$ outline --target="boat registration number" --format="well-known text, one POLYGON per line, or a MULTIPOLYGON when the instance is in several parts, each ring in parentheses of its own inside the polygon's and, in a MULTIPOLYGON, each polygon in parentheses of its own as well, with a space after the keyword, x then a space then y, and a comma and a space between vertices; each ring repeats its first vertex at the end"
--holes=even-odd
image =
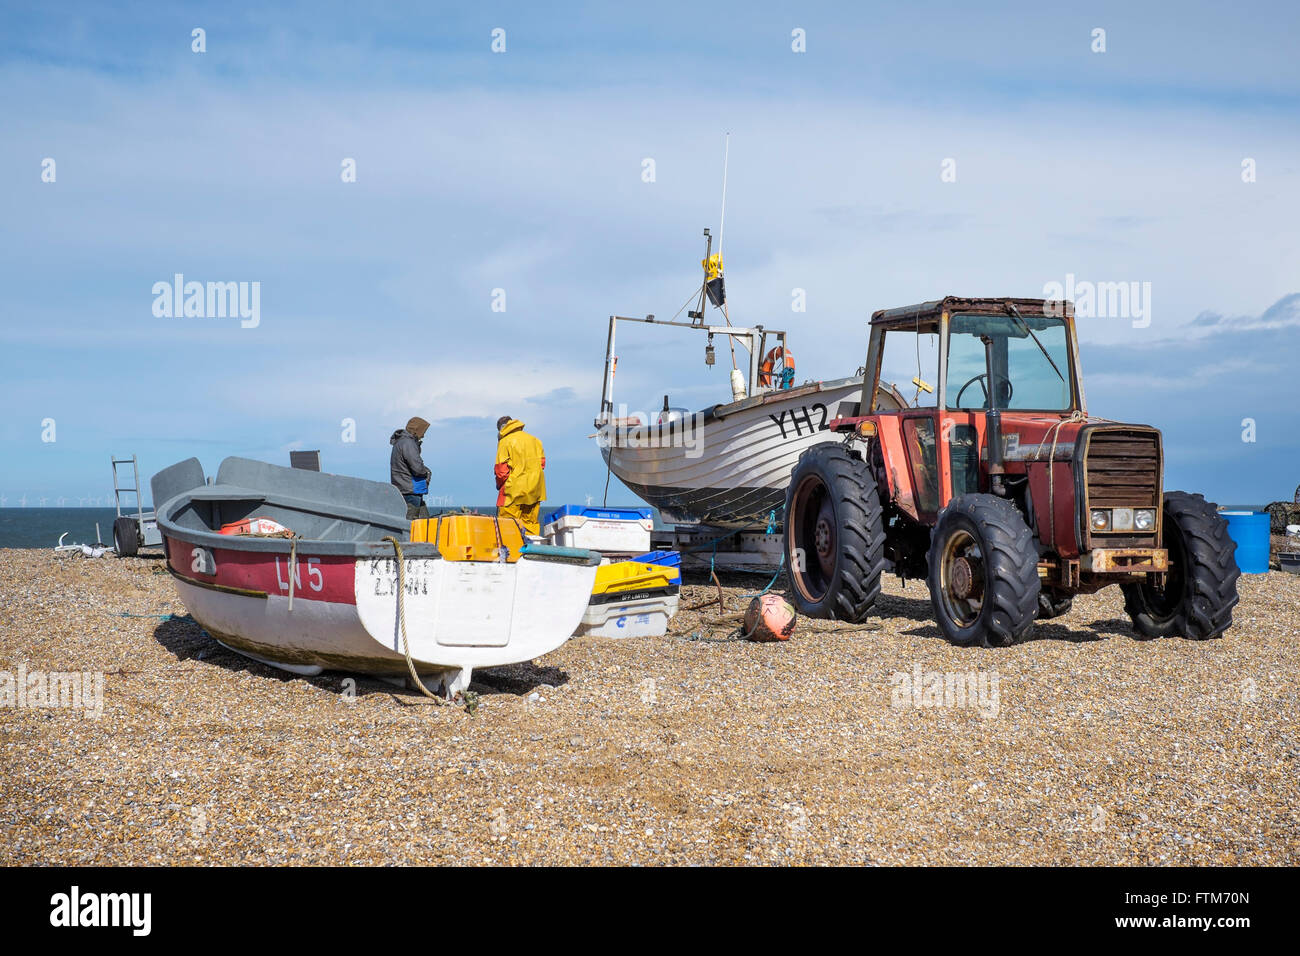
POLYGON ((803 436, 805 433, 811 435, 821 431, 829 430, 829 417, 827 407, 821 403, 815 403, 810 406, 802 406, 796 409, 785 409, 778 415, 769 413, 769 418, 779 427, 782 438, 803 436))

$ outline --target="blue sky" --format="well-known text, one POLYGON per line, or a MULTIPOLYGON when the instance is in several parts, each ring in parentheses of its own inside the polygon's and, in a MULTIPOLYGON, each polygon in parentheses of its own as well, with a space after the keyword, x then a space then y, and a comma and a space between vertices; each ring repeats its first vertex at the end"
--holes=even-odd
MULTIPOLYGON (((210 471, 229 453, 286 462, 290 448, 321 448, 327 470, 387 479, 388 435, 414 413, 434 421, 425 445, 437 493, 459 504, 490 503, 495 418, 520 416, 547 444, 552 501, 601 497, 605 470, 592 440, 608 314, 670 316, 697 284, 703 226, 718 227, 723 131, 732 134, 725 247, 732 319, 789 329, 801 376, 837 377, 862 365, 870 312, 948 294, 1038 296, 1050 281, 1150 282, 1151 324, 1100 316, 1079 321, 1090 411, 1165 429, 1168 483, 1234 504, 1290 497, 1300 479, 1300 267, 1300 63, 1294 54, 1300 11, 1294 4, 1076 4, 1066 11, 1039 4, 384 5, 377 12, 351 4, 8 4, 0 12, 0 436, 0 498, 78 502, 109 495, 108 456, 137 452, 147 473, 195 453, 210 471), (190 280, 260 282, 260 322, 154 316, 152 286, 178 273, 190 280), (791 312, 792 289, 806 289, 807 312, 791 312), (191 52, 193 28, 206 30, 206 53, 191 52), (340 180, 343 159, 356 160, 356 183, 340 180), (491 52, 493 29, 505 29, 506 52, 491 52), (791 51, 793 29, 806 31, 806 53, 791 51), (1106 30, 1106 52, 1092 53, 1094 28, 1106 30), (505 289, 506 311, 491 311, 493 289, 505 289), (956 181, 941 181, 943 160, 955 159, 956 181), (643 159, 655 159, 655 182, 642 181, 643 159), (44 159, 55 159, 56 181, 42 182, 44 159), (356 421, 356 442, 343 441, 343 419, 356 421), (1242 182, 1243 160, 1254 160, 1255 182, 1242 182)), ((696 339, 646 330, 620 347, 619 396, 635 407, 704 406, 727 396, 725 368, 705 369, 696 339)), ((632 500, 615 480, 611 501, 632 500)))

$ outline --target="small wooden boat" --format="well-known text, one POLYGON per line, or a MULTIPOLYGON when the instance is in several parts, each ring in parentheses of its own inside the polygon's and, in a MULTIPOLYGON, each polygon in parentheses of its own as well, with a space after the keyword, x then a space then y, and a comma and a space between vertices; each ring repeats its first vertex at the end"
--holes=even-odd
POLYGON ((402 680, 412 667, 426 686, 450 695, 467 688, 473 669, 531 660, 563 644, 575 632, 590 601, 599 556, 589 551, 531 546, 512 552, 503 548, 495 560, 445 559, 437 543, 412 542, 403 497, 392 485, 231 457, 223 462, 210 485, 197 458, 179 462, 153 476, 152 489, 169 568, 181 599, 197 622, 222 644, 253 659, 305 676, 331 668, 402 680), (241 534, 229 532, 278 527, 288 532, 241 534))

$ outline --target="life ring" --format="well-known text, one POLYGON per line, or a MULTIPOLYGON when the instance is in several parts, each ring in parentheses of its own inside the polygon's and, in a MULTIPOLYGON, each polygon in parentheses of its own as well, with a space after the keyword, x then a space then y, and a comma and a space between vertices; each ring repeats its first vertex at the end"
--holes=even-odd
POLYGON ((771 349, 766 355, 760 367, 758 377, 758 384, 763 387, 769 387, 772 383, 772 375, 775 365, 775 361, 779 358, 784 369, 795 371, 795 360, 793 355, 780 345, 771 349))

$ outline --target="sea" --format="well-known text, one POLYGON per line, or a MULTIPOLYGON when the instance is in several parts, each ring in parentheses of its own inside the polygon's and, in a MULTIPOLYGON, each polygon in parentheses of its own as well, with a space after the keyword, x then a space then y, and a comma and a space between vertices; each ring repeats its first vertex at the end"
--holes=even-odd
POLYGON ((101 542, 112 546, 112 530, 116 512, 114 508, 80 507, 37 507, 19 508, 0 508, 0 548, 54 548, 65 531, 64 544, 80 543, 96 544, 96 522, 101 542))

